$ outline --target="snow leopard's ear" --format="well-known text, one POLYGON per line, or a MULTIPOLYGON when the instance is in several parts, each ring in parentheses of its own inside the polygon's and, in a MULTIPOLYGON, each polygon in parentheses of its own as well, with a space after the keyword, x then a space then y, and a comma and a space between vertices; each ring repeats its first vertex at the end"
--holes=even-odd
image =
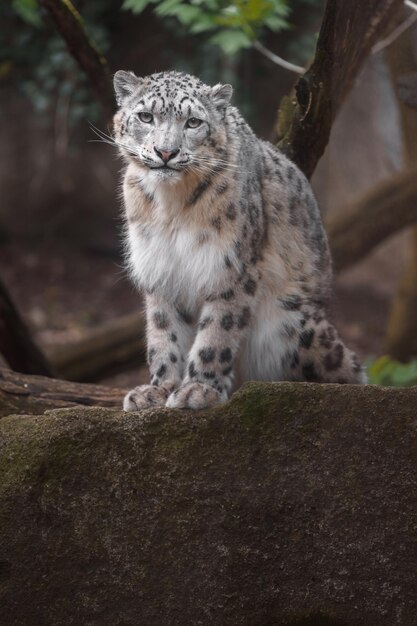
POLYGON ((220 111, 224 111, 230 102, 233 92, 233 87, 229 84, 218 84, 211 88, 211 97, 215 104, 216 108, 220 111))
POLYGON ((122 105, 125 99, 129 97, 143 82, 143 79, 139 78, 132 71, 126 71, 120 70, 115 73, 113 81, 117 104, 122 105))

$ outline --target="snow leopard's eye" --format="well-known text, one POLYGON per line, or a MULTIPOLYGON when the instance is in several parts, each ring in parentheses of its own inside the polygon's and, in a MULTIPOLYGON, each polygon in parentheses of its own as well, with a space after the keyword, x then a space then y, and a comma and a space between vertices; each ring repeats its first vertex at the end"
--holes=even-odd
POLYGON ((202 122, 203 121, 194 117, 192 117, 187 120, 186 127, 191 129, 198 128, 201 124, 202 122))
POLYGON ((144 123, 151 123, 153 120, 153 116, 151 113, 143 111, 144 112, 139 112, 138 115, 139 119, 144 123))

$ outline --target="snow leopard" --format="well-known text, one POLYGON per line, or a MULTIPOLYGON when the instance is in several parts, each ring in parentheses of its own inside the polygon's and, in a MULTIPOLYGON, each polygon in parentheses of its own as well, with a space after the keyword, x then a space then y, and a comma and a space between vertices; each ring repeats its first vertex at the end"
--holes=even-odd
POLYGON ((146 407, 163 406, 184 409, 203 409, 222 403, 244 381, 302 381, 340 383, 366 383, 366 373, 354 353, 345 346, 328 315, 331 280, 331 258, 319 208, 308 181, 299 168, 272 144, 257 137, 231 101, 233 89, 229 84, 208 85, 192 75, 171 70, 140 78, 132 72, 118 71, 113 78, 118 109, 114 118, 113 139, 125 162, 122 185, 126 232, 127 262, 131 277, 142 292, 146 302, 147 352, 151 383, 135 387, 125 395, 123 410, 132 412, 146 407))

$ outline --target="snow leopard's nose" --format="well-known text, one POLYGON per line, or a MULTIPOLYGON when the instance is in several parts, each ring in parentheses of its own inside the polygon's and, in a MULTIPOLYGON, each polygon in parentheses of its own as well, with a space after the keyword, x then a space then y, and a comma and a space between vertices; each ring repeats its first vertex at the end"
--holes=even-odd
POLYGON ((174 150, 170 151, 160 150, 155 147, 154 146, 154 150, 158 156, 162 159, 165 164, 169 162, 168 161, 172 159, 179 153, 179 149, 174 150))

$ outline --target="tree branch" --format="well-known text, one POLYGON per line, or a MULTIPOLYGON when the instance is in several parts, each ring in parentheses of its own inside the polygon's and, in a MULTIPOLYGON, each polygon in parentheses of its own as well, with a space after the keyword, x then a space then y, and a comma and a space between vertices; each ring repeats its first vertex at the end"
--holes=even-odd
POLYGON ((342 213, 326 221, 326 229, 328 234, 335 270, 342 271, 362 258, 386 238, 403 229, 417 222, 417 168, 413 168, 397 174, 368 192, 359 199, 342 213))
POLYGON ((56 28, 64 39, 71 54, 76 60, 82 70, 87 76, 94 92, 107 120, 113 116, 115 106, 109 71, 106 60, 99 51, 95 44, 89 37, 85 29, 82 18, 70 0, 40 0, 40 4, 48 11, 56 28))
POLYGON ((310 68, 296 83, 293 96, 284 98, 280 105, 277 132, 279 137, 278 146, 292 160, 296 163, 307 176, 311 176, 328 142, 332 124, 341 105, 364 61, 374 45, 386 31, 388 25, 397 11, 403 4, 403 0, 349 0, 328 0, 313 62, 310 68))
POLYGON ((281 57, 277 55, 267 48, 260 42, 260 41, 256 40, 252 43, 252 47, 262 54, 271 61, 275 64, 287 70, 294 72, 298 74, 304 74, 305 68, 292 63, 287 61, 281 57))
POLYGON ((372 49, 372 54, 376 54, 380 52, 389 46, 409 28, 417 21, 417 12, 412 13, 393 30, 385 39, 381 40, 374 45, 372 49))

